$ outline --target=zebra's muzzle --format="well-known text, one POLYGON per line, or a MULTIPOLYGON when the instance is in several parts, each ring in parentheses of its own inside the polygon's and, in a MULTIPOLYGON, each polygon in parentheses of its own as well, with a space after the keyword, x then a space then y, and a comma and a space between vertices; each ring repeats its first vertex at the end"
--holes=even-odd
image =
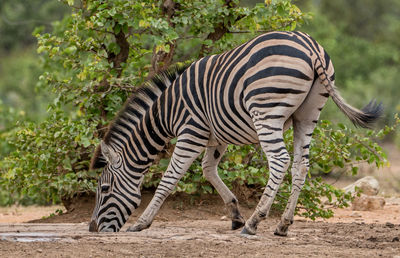
POLYGON ((89 225, 89 231, 92 232, 98 232, 98 226, 95 220, 92 220, 89 225))

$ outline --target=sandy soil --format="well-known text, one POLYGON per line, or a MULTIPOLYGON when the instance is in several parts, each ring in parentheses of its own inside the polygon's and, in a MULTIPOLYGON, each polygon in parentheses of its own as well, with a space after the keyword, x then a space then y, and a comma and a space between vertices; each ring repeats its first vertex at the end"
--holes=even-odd
MULTIPOLYGON (((330 256, 339 257, 358 257, 373 256, 394 257, 400 254, 400 199, 392 198, 384 211, 370 212, 354 212, 349 209, 337 210, 335 218, 324 221, 313 222, 298 218, 290 229, 288 237, 279 237, 272 235, 279 218, 275 217, 269 218, 261 223, 256 236, 244 237, 237 231, 230 231, 230 222, 226 219, 222 201, 214 197, 203 199, 190 199, 176 196, 166 202, 152 226, 147 230, 135 233, 124 233, 127 226, 133 223, 145 205, 129 220, 120 233, 88 233, 88 224, 92 205, 77 207, 80 212, 73 212, 57 216, 52 216, 25 224, 7 223, 0 223, 0 257, 140 257, 275 257, 279 256, 312 257, 330 256)), ((242 206, 242 212, 247 217, 251 214, 252 208, 242 206)), ((149 201, 151 194, 145 194, 144 204, 149 201)))
POLYGON ((31 206, 27 207, 17 206, 13 206, 9 207, 0 207, 0 223, 16 223, 27 222, 36 219, 40 219, 48 217, 57 215, 59 211, 66 212, 65 208, 62 206, 31 206))
POLYGON ((288 237, 277 237, 272 233, 276 223, 274 219, 265 221, 258 229, 258 235, 253 237, 242 237, 239 232, 229 230, 229 222, 218 220, 197 220, 183 219, 179 221, 167 222, 157 221, 147 230, 135 233, 88 233, 86 224, 22 224, 10 226, 5 224, 0 226, 0 253, 2 257, 149 257, 280 257, 284 256, 301 257, 360 257, 373 256, 394 257, 400 254, 400 225, 361 224, 355 223, 330 223, 297 221, 292 227, 288 237))

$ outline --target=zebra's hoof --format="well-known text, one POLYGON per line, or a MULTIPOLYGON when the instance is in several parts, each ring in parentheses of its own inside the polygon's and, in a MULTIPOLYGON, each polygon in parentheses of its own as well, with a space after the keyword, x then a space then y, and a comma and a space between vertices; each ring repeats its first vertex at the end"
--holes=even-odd
POLYGON ((135 225, 128 227, 127 232, 139 232, 150 227, 150 225, 146 226, 139 224, 135 224, 135 225))
POLYGON ((243 235, 254 235, 257 233, 254 231, 250 230, 245 227, 244 227, 241 232, 240 234, 243 235))
POLYGON ((279 225, 276 229, 274 233, 274 235, 279 236, 286 237, 288 233, 288 226, 283 226, 279 225))
POLYGON ((127 230, 127 232, 140 232, 142 230, 144 230, 139 227, 135 226, 130 226, 127 230))
POLYGON ((242 217, 241 220, 233 220, 232 223, 232 230, 236 230, 244 226, 245 224, 244 220, 243 219, 242 217))

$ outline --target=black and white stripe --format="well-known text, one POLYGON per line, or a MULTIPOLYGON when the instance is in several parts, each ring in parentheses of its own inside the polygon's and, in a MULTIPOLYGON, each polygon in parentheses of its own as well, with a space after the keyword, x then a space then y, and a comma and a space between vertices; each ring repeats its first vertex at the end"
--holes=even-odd
POLYGON ((150 226, 159 208, 196 157, 205 150, 203 162, 203 173, 218 191, 230 211, 233 229, 244 226, 244 220, 239 211, 237 199, 220 179, 217 173, 217 165, 228 144, 245 144, 260 143, 269 161, 270 178, 260 201, 254 213, 246 222, 242 233, 255 234, 258 223, 267 216, 279 186, 290 163, 290 157, 283 140, 283 133, 292 123, 294 128, 294 158, 291 171, 293 180, 292 194, 275 234, 285 235, 293 219, 294 210, 309 167, 309 149, 312 132, 329 95, 355 125, 366 127, 378 118, 383 108, 371 102, 361 111, 345 103, 334 87, 334 70, 329 56, 319 44, 306 34, 299 32, 272 32, 260 36, 227 52, 203 58, 186 67, 165 72, 156 77, 134 97, 128 101, 110 128, 102 143, 98 148, 92 162, 92 168, 104 167, 97 192, 96 206, 90 227, 90 231, 118 231, 140 202, 140 186, 143 175, 159 152, 171 138, 176 137, 177 143, 169 165, 163 176, 152 200, 137 222, 127 231, 139 231, 150 226))

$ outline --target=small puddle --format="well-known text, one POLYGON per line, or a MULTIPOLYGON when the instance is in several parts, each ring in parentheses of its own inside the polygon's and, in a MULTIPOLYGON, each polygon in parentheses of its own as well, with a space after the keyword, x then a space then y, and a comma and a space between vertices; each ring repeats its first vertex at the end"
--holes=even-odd
POLYGON ((0 239, 4 241, 21 242, 46 242, 57 241, 62 239, 59 235, 50 233, 36 232, 27 232, 17 233, 13 232, 11 233, 0 233, 0 239))

